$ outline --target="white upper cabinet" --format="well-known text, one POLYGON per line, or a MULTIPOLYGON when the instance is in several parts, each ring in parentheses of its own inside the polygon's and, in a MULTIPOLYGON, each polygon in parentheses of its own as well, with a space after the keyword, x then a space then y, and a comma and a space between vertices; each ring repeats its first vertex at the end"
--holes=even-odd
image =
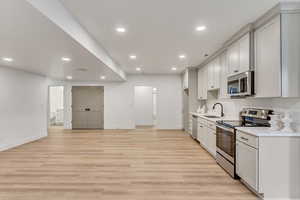
POLYGON ((207 96, 208 87, 207 82, 208 74, 208 70, 207 66, 204 66, 203 69, 202 74, 203 84, 202 91, 203 95, 203 99, 206 100, 208 95, 207 96))
POLYGON ((228 58, 229 74, 231 75, 239 72, 239 43, 235 43, 235 44, 231 46, 228 50, 228 58))
POLYGON ((216 89, 219 89, 220 87, 220 71, 221 73, 220 59, 218 56, 215 60, 214 71, 214 85, 216 89))
POLYGON ((207 79, 208 86, 208 90, 215 89, 214 86, 214 63, 212 62, 208 64, 208 81, 207 79))
POLYGON ((218 57, 208 64, 208 82, 207 80, 208 86, 208 90, 212 90, 219 89, 220 87, 220 62, 218 57))
POLYGON ((281 49, 280 20, 279 16, 267 24, 260 28, 255 31, 255 85, 256 97, 281 97, 281 49))
POLYGON ((250 33, 248 33, 239 40, 230 46, 228 50, 228 57, 229 75, 231 75, 241 73, 250 70, 250 33))
POLYGON ((188 70, 186 69, 183 76, 183 89, 188 89, 188 70))
POLYGON ((239 72, 245 72, 249 70, 250 68, 250 34, 246 34, 243 38, 240 39, 239 44, 239 72))
POLYGON ((202 81, 203 83, 202 78, 202 69, 198 69, 198 99, 201 100, 202 98, 202 81))
POLYGON ((208 75, 207 71, 207 67, 205 66, 203 67, 202 68, 198 70, 198 99, 201 100, 206 100, 207 98, 207 73, 208 75))
POLYGON ((228 71, 227 54, 225 51, 224 53, 220 55, 220 90, 219 97, 220 99, 229 98, 229 96, 227 92, 227 81, 228 71))

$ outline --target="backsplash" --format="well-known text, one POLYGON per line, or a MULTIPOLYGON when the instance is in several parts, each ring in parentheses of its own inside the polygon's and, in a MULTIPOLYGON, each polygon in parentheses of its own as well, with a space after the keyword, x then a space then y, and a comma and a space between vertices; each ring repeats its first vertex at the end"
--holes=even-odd
MULTIPOLYGON (((208 95, 208 100, 206 101, 206 105, 209 111, 211 111, 214 103, 219 102, 223 104, 224 108, 224 112, 226 116, 227 117, 235 119, 238 119, 239 115, 239 113, 242 109, 246 107, 257 108, 268 108, 273 110, 284 115, 285 112, 290 112, 293 119, 293 123, 292 126, 295 131, 300 132, 300 98, 256 98, 232 99, 217 99, 212 95, 208 95)), ((219 105, 218 108, 216 109, 219 109, 219 105)))

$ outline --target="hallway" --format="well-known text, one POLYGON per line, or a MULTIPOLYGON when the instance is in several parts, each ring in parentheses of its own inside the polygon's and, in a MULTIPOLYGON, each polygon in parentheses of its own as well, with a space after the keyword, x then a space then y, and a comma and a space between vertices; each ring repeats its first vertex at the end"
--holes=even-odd
POLYGON ((47 138, 0 153, 0 200, 83 200, 103 199, 108 200, 112 199, 133 200, 137 199, 152 200, 166 200, 170 199, 179 200, 200 199, 223 200, 246 200, 257 199, 241 183, 230 178, 216 163, 214 159, 186 134, 180 131, 157 131, 153 130, 109 131, 64 131, 60 129, 51 130, 47 138))

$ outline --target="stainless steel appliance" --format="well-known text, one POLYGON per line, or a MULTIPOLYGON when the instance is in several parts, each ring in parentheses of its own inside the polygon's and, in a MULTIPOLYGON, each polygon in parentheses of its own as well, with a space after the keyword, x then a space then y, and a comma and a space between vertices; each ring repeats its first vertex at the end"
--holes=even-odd
POLYGON ((231 97, 238 97, 249 96, 254 95, 254 71, 248 71, 239 74, 228 77, 227 83, 228 93, 231 97))
POLYGON ((269 125, 268 120, 269 122, 269 116, 274 111, 266 109, 245 108, 241 111, 240 116, 240 120, 234 121, 217 121, 217 136, 216 140, 217 150, 216 160, 219 165, 223 168, 234 178, 238 178, 235 171, 236 140, 236 127, 256 127, 263 126, 268 127, 269 125))
POLYGON ((192 135, 193 139, 197 139, 198 129, 197 130, 198 126, 198 117, 196 115, 192 115, 192 132, 191 137, 192 135))

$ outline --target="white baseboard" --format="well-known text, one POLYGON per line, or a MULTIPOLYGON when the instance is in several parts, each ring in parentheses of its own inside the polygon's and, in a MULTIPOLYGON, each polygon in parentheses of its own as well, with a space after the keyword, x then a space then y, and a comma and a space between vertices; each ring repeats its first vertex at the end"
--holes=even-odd
POLYGON ((8 149, 14 148, 21 145, 35 141, 43 138, 47 137, 47 133, 45 134, 36 136, 26 137, 28 138, 23 138, 19 140, 15 141, 11 143, 4 144, 0 144, 0 152, 3 151, 10 150, 8 149))

